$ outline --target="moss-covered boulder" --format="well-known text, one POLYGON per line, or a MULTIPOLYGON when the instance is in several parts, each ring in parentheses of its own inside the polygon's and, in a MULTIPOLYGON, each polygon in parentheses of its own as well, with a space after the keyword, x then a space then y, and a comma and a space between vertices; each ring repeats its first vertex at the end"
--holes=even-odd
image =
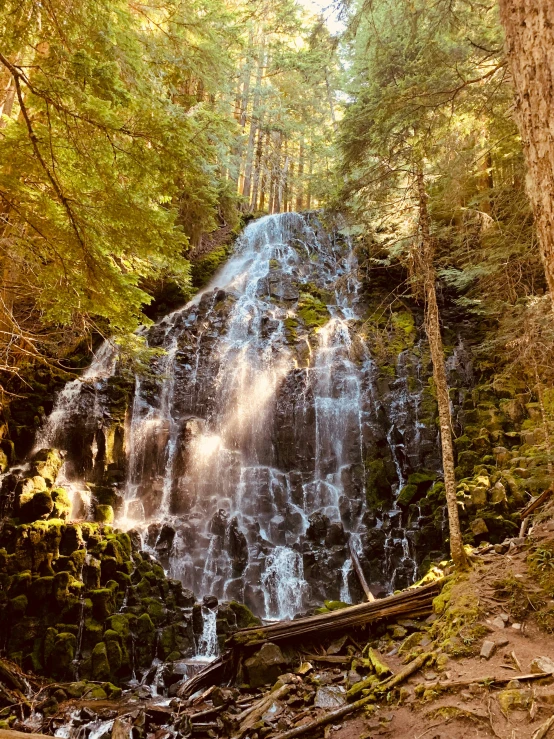
POLYGON ((57 488, 53 488, 50 493, 53 504, 52 516, 58 519, 64 520, 69 517, 71 510, 71 501, 67 492, 64 488, 61 487, 57 488))
POLYGON ((55 449, 40 449, 34 456, 32 460, 32 470, 33 474, 38 475, 45 479, 49 486, 53 486, 63 463, 63 460, 59 451, 55 449))
POLYGON ((112 505, 100 505, 95 505, 94 513, 94 517, 96 522, 110 524, 114 522, 114 511, 112 505))
POLYGON ((46 663, 53 677, 63 679, 70 677, 71 673, 72 664, 76 654, 77 644, 77 639, 74 633, 67 632, 63 632, 56 635, 46 663))
POLYGON ((105 642, 102 641, 97 644, 92 651, 91 660, 92 665, 91 670, 92 679, 96 681, 109 681, 111 671, 105 642))

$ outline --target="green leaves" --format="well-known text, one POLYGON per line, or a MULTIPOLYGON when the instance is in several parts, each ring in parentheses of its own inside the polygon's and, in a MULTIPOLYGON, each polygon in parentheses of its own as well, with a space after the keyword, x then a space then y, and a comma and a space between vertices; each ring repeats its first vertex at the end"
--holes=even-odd
POLYGON ((3 218, 0 252, 8 282, 16 322, 39 334, 45 324, 55 332, 77 324, 122 336, 134 331, 145 319, 141 308, 152 299, 143 286, 149 281, 169 277, 186 291, 190 289, 189 266, 185 256, 191 238, 215 228, 221 186, 217 167, 218 149, 230 137, 229 112, 207 94, 226 87, 231 61, 222 43, 232 18, 221 0, 163 0, 147 5, 130 5, 122 0, 84 0, 78 3, 55 0, 45 6, 36 0, 8 1, 0 12, 0 28, 4 33, 4 60, 0 76, 7 83, 12 76, 22 93, 0 129, 0 208, 3 218), (201 101, 184 91, 202 88, 201 101))

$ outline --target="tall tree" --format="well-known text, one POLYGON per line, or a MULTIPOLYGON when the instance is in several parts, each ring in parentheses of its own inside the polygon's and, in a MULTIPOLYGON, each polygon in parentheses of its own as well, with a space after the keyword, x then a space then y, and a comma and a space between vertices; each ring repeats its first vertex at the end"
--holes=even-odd
POLYGON ((523 142, 528 170, 527 188, 534 212, 546 278, 554 309, 554 6, 551 0, 500 0, 501 17, 506 33, 506 46, 516 93, 515 113, 523 142))

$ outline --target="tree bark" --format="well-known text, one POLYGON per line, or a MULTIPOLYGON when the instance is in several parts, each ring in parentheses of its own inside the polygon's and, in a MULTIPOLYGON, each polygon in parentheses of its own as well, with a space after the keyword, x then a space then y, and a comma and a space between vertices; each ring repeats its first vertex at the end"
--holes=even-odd
POLYGON ((421 239, 421 247, 416 256, 416 274, 423 284, 425 303, 425 328, 429 344, 433 367, 433 377, 436 390, 439 418, 445 490, 449 520, 450 546, 451 555, 456 567, 462 570, 468 566, 468 562, 463 545, 460 527, 456 493, 456 482, 454 468, 454 458, 449 390, 446 375, 443 346, 440 328, 440 316, 437 302, 435 285, 436 277, 434 266, 434 242, 431 235, 429 214, 427 204, 427 195, 423 172, 419 171, 416 175, 419 213, 419 231, 421 239))
POLYGON ((298 163, 298 181, 296 201, 296 211, 300 212, 303 208, 303 190, 304 162, 304 139, 301 137, 300 144, 298 163))
POLYGON ((515 87, 515 115, 523 143, 527 165, 527 189, 533 208, 547 284, 554 307, 554 3, 550 0, 500 0, 500 12, 506 35, 506 48, 515 87))
POLYGON ((265 52, 265 40, 262 38, 258 62, 256 81, 253 97, 252 110, 247 148, 245 161, 244 176, 244 180, 242 194, 248 205, 250 200, 256 133, 258 129, 260 113, 261 86, 264 68, 265 52))

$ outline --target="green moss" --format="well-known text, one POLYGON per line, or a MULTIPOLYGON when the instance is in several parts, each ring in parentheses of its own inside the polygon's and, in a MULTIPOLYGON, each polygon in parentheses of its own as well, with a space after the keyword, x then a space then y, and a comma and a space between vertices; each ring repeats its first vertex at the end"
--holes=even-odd
POLYGON ((316 328, 321 327, 328 322, 330 315, 326 305, 318 298, 308 292, 301 292, 297 310, 298 315, 307 328, 316 328))
POLYGON ((289 344, 295 344, 298 338, 297 330, 299 325, 298 319, 292 317, 288 317, 284 319, 285 335, 286 339, 289 344))
POLYGON ((69 516, 71 509, 71 503, 67 491, 63 488, 55 488, 51 490, 51 496, 53 503, 53 508, 52 513, 53 517, 64 520, 69 516))
POLYGON ((409 484, 403 487, 400 492, 397 499, 397 504, 403 507, 408 506, 416 497, 418 493, 418 489, 417 485, 409 484))
POLYGON ((217 270, 228 258, 230 248, 227 244, 215 249, 205 256, 191 263, 191 273, 192 283, 194 287, 199 288, 203 287, 211 278, 217 270))
POLYGON ((95 522, 104 523, 110 524, 114 522, 114 512, 112 506, 108 505, 96 505, 94 511, 95 522))
POLYGON ((229 606, 235 615, 237 625, 239 629, 252 627, 261 625, 262 623, 260 619, 254 615, 246 605, 234 601, 230 601, 229 606))
POLYGON ((48 659, 48 665, 50 673, 55 677, 60 678, 64 678, 70 675, 72 663, 77 649, 77 639, 74 633, 67 632, 63 632, 56 635, 53 646, 48 659))
POLYGON ((122 689, 110 682, 107 682, 102 684, 101 688, 104 690, 109 700, 117 700, 121 697, 122 693, 122 689))
POLYGON ((437 473, 435 471, 425 470, 420 470, 422 471, 415 472, 409 475, 407 481, 408 484, 415 485, 419 487, 424 486, 430 487, 431 483, 435 481, 437 477, 437 473))
POLYGON ((325 600, 324 602, 325 608, 329 611, 334 611, 343 609, 349 607, 349 604, 339 601, 325 600))
POLYGON ((369 509, 374 510, 381 509, 385 505, 391 504, 392 498, 392 482, 388 475, 384 459, 374 459, 366 463, 366 498, 369 509))
POLYGON ((109 680, 110 676, 110 666, 106 648, 106 644, 102 641, 97 644, 94 648, 91 655, 92 665, 92 676, 94 680, 99 681, 109 680))

